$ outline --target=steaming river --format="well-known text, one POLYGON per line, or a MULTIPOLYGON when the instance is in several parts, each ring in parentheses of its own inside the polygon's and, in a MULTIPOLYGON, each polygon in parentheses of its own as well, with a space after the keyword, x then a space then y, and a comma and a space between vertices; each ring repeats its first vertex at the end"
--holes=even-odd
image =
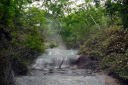
POLYGON ((73 59, 77 59, 78 56, 77 55, 76 56, 77 52, 76 50, 67 50, 59 48, 54 48, 52 49, 47 49, 45 53, 39 57, 31 67, 30 74, 26 76, 17 77, 16 80, 17 85, 117 85, 115 84, 106 84, 105 78, 107 78, 103 75, 101 75, 90 73, 91 72, 83 69, 78 69, 74 66, 71 66, 70 64, 70 60, 73 59))
MULTIPOLYGON (((81 69, 77 69, 76 66, 74 66, 70 65, 70 61, 73 59, 77 59, 78 58, 77 51, 75 50, 67 50, 65 47, 61 38, 57 33, 56 31, 48 36, 47 37, 49 41, 55 41, 58 45, 58 47, 51 49, 47 49, 45 53, 38 57, 34 64, 31 66, 30 67, 30 73, 28 75, 24 76, 22 76, 16 77, 16 84, 19 85, 118 85, 114 79, 108 76, 95 73, 92 73, 92 71, 81 69)), ((50 28, 51 32, 53 32, 52 28, 51 30, 50 28)), ((51 24, 51 26, 49 28, 53 26, 51 24)))

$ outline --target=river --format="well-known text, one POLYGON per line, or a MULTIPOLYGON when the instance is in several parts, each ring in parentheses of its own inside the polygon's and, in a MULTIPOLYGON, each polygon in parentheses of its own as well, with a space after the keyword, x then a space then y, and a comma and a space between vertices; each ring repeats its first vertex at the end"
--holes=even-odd
MULTIPOLYGON (((45 53, 43 55, 39 56, 37 60, 35 62, 31 67, 30 74, 29 74, 26 76, 21 76, 16 78, 17 85, 117 85, 116 83, 114 84, 106 84, 106 79, 105 75, 100 75, 95 73, 91 73, 91 71, 83 69, 77 69, 77 67, 75 66, 70 65, 70 60, 73 59, 77 59, 78 55, 76 50, 67 50, 58 48, 55 48, 51 49, 47 49, 45 53)), ((113 82, 112 79, 111 82, 113 82)))
POLYGON ((116 81, 116 80, 104 74, 94 73, 93 74, 91 70, 83 69, 79 69, 75 66, 70 64, 71 60, 77 59, 79 55, 77 55, 77 50, 72 50, 74 49, 68 50, 65 47, 65 46, 62 41, 61 37, 55 33, 54 33, 49 37, 49 41, 56 41, 57 44, 58 42, 58 47, 54 48, 50 48, 46 49, 46 52, 41 55, 36 59, 35 63, 33 63, 30 67, 30 71, 28 75, 24 76, 20 76, 16 77, 16 84, 19 85, 119 85, 116 81))

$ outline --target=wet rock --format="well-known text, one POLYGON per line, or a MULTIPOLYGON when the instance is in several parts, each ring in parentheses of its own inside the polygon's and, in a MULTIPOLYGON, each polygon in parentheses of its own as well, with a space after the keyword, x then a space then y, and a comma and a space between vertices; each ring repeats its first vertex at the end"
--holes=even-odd
POLYGON ((103 79, 104 77, 105 85, 120 85, 120 84, 118 80, 106 75, 102 75, 103 79))
POLYGON ((54 69, 49 69, 49 73, 54 73, 54 69))
POLYGON ((83 55, 81 55, 75 62, 75 64, 79 67, 77 68, 82 68, 95 70, 99 68, 98 64, 98 60, 97 62, 96 60, 91 58, 91 57, 83 55))

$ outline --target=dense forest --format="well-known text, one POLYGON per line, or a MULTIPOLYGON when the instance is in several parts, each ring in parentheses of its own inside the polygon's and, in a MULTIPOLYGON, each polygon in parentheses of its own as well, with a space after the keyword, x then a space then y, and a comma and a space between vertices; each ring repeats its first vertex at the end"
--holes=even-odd
MULTIPOLYGON (((58 32, 61 36, 68 50, 69 49, 78 49, 81 56, 87 57, 97 62, 98 67, 96 68, 106 71, 107 73, 116 75, 119 78, 127 81, 128 79, 128 22, 128 0, 85 0, 85 2, 77 5, 76 1, 68 0, 42 0, 41 6, 35 6, 31 4, 34 2, 38 2, 38 0, 0 0, 0 85, 14 85, 14 76, 25 75, 27 74, 29 70, 28 66, 36 59, 38 55, 42 54, 45 50, 45 49, 49 47, 53 48, 53 47, 57 46, 57 43, 47 41, 46 38, 49 32, 48 28, 50 21, 55 22, 54 27, 58 32), (51 45, 47 45, 48 42, 51 45)), ((86 68, 83 61, 82 67, 86 68)))

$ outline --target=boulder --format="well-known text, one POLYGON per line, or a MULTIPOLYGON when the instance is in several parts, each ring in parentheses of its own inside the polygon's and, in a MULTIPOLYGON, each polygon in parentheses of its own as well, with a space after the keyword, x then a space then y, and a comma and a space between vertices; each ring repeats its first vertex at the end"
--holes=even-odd
POLYGON ((91 58, 90 56, 84 55, 80 55, 80 56, 75 62, 75 63, 78 67, 79 68, 91 69, 95 70, 93 69, 98 69, 99 68, 98 65, 98 61, 96 61, 96 60, 91 58))

